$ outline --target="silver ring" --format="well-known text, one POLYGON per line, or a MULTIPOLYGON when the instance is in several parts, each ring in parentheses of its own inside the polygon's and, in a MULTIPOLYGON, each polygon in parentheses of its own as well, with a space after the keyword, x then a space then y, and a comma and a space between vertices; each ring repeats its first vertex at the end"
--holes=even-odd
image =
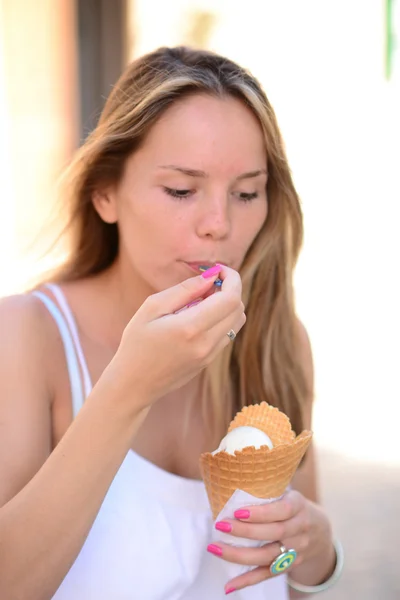
POLYGON ((231 341, 234 341, 236 337, 236 334, 232 328, 227 334, 227 335, 231 341))
POLYGON ((288 569, 292 565, 296 559, 297 555, 296 550, 292 549, 287 550, 284 545, 280 544, 280 554, 276 558, 271 564, 269 568, 272 575, 277 575, 282 573, 288 569))

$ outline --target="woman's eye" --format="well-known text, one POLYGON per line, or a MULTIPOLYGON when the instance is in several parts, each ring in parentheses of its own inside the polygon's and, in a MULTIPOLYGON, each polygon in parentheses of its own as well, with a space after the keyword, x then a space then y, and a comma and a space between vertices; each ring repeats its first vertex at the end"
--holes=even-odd
POLYGON ((244 202, 249 202, 254 199, 258 197, 258 192, 249 193, 241 192, 243 193, 239 193, 239 198, 244 202))
POLYGON ((164 191, 169 195, 175 198, 182 199, 188 198, 193 191, 194 190, 182 189, 176 189, 172 188, 164 187, 164 191))

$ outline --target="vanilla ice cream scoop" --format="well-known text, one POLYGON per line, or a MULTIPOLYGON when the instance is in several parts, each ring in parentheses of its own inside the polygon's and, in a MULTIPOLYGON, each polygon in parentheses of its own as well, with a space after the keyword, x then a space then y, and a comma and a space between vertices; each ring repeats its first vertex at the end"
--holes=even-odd
POLYGON ((247 447, 253 446, 257 449, 263 446, 267 446, 271 449, 273 448, 273 444, 270 438, 260 429, 250 426, 241 426, 235 428, 226 435, 222 440, 217 450, 211 453, 214 455, 219 452, 224 451, 232 455, 237 451, 247 447))

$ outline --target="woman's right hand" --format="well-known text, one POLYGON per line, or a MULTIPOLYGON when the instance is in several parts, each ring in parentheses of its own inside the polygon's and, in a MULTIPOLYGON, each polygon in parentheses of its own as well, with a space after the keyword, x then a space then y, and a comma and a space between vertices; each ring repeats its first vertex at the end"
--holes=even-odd
POLYGON ((237 272, 222 265, 219 272, 208 278, 205 274, 188 279, 173 287, 148 297, 129 323, 124 332, 119 349, 107 370, 113 377, 118 377, 118 387, 130 395, 135 389, 135 398, 140 399, 139 409, 144 408, 169 392, 182 386, 204 369, 224 347, 231 343, 227 334, 232 328, 236 334, 243 326, 246 320, 241 295, 242 291, 241 278, 237 272), (214 283, 218 276, 224 281, 219 292, 212 293, 214 283), (180 310, 200 297, 205 299, 185 310, 180 310))

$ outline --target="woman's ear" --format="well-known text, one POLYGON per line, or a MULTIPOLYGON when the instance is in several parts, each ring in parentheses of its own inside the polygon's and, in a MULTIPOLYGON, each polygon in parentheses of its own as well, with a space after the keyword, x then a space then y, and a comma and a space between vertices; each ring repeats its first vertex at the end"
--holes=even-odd
POLYGON ((116 223, 118 219, 117 210, 116 200, 115 195, 111 190, 104 190, 102 191, 98 190, 93 193, 92 200, 95 209, 103 221, 107 223, 116 223))

